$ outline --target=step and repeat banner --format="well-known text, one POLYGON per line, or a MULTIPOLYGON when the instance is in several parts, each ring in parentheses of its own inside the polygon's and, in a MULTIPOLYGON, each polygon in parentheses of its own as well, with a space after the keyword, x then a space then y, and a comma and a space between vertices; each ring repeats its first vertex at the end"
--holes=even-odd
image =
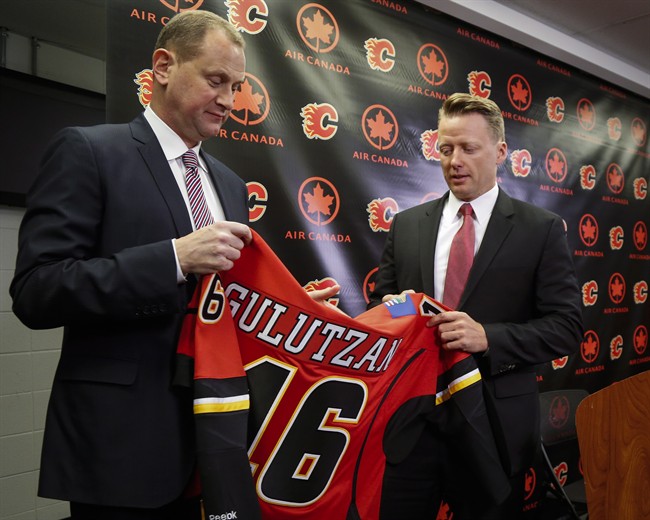
MULTIPOLYGON (((312 2, 292 0, 116 0, 108 3, 107 112, 108 122, 130 122, 148 103, 152 84, 151 55, 158 32, 176 12, 204 8, 225 17, 241 31, 247 42, 247 75, 230 118, 217 137, 203 144, 204 148, 232 168, 248 183, 251 224, 266 240, 302 285, 319 288, 335 282, 343 288, 334 302, 352 316, 364 311, 386 235, 395 213, 443 194, 447 189, 441 172, 437 142, 437 113, 443 101, 457 90, 492 99, 502 108, 510 157, 498 172, 499 186, 511 195, 555 212, 564 218, 582 292, 585 332, 578 354, 539 367, 540 391, 579 387, 591 392, 650 367, 648 283, 650 279, 650 201, 648 195, 650 101, 488 32, 412 1, 358 0, 312 2)), ((560 402, 548 412, 551 422, 566 419, 567 402, 560 402)), ((578 469, 572 464, 562 472, 571 479, 578 469)))

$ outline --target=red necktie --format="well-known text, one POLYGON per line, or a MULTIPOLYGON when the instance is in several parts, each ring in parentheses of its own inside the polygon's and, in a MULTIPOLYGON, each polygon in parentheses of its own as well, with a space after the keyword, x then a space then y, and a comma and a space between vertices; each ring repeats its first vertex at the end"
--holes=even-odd
POLYGON ((207 204, 203 190, 200 176, 198 170, 198 161, 194 150, 188 150, 182 156, 183 163, 186 169, 185 174, 185 179, 192 216, 196 229, 212 224, 214 221, 207 204))
POLYGON ((454 237, 451 245, 447 268, 443 298, 443 303, 453 309, 456 309, 463 291, 473 262, 475 242, 475 235, 473 219, 473 209, 470 203, 465 203, 460 207, 459 211, 463 216, 463 222, 461 227, 454 237))

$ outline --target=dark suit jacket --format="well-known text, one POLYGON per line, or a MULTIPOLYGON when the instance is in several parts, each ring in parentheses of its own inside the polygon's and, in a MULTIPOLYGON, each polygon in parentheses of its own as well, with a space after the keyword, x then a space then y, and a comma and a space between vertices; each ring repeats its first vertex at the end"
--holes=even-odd
MULTIPOLYGON (((64 129, 54 139, 43 158, 41 173, 28 195, 27 210, 21 226, 15 276, 10 289, 15 314, 30 328, 64 327, 62 350, 48 408, 41 465, 39 495, 94 504, 145 507, 156 507, 176 499, 183 491, 194 466, 194 439, 191 397, 171 386, 174 354, 181 323, 193 284, 178 285, 171 239, 192 232, 191 220, 180 192, 157 139, 142 114, 129 124, 64 129)), ((228 220, 248 223, 247 194, 245 183, 220 162, 205 153, 204 157, 228 220)))
MULTIPOLYGON (((484 326, 489 344, 489 354, 477 358, 484 382, 491 419, 506 471, 513 474, 531 466, 539 437, 539 409, 535 365, 573 353, 579 346, 582 336, 582 324, 580 294, 562 220, 556 215, 527 203, 511 198, 501 190, 480 248, 476 255, 458 310, 463 311, 484 326)), ((434 253, 439 223, 447 196, 398 213, 395 217, 388 235, 376 279, 375 289, 370 298, 370 307, 379 304, 382 296, 409 289, 433 295, 434 279, 434 253)))

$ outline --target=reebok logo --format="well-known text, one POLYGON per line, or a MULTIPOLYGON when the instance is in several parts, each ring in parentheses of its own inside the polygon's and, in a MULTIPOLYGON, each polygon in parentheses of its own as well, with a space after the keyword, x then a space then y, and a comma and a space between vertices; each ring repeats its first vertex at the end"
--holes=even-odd
POLYGON ((228 513, 218 514, 215 515, 211 514, 208 516, 209 520, 232 520, 237 519, 237 513, 236 511, 232 511, 228 513))

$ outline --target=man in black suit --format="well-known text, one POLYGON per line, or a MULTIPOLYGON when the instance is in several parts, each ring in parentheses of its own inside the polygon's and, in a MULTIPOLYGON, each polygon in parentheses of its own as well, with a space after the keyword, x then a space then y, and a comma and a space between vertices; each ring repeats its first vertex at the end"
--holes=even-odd
POLYGON ((462 466, 461 461, 446 461, 443 453, 434 453, 431 449, 436 432, 432 432, 422 420, 422 433, 406 461, 390 469, 388 489, 397 490, 382 504, 387 518, 431 518, 436 511, 442 489, 451 500, 455 520, 484 518, 510 520, 520 517, 524 485, 523 474, 532 465, 539 441, 539 409, 535 365, 573 353, 578 348, 582 335, 580 295, 562 218, 545 210, 511 198, 496 185, 496 169, 507 157, 503 118, 499 107, 492 101, 464 94, 453 94, 445 101, 439 113, 438 135, 442 169, 449 191, 441 198, 398 213, 394 219, 386 241, 369 306, 374 306, 405 291, 424 292, 445 303, 445 282, 452 239, 461 226, 460 206, 468 201, 473 207, 472 221, 474 229, 472 266, 466 283, 454 310, 431 318, 429 325, 437 328, 444 349, 473 352, 481 371, 490 419, 499 446, 504 467, 512 478, 513 493, 506 503, 496 508, 482 493, 480 484, 470 485, 471 469, 465 468, 464 482, 450 477, 462 466), (444 482, 434 475, 445 475, 444 482))
POLYGON ((230 269, 250 239, 246 184, 226 166, 200 149, 201 142, 217 134, 231 111, 236 91, 245 79, 244 41, 239 33, 223 19, 208 11, 188 11, 175 16, 160 33, 153 55, 154 88, 150 106, 129 124, 65 129, 55 136, 44 157, 40 174, 29 194, 27 210, 20 228, 17 264, 10 290, 15 314, 30 328, 64 327, 64 338, 47 414, 38 494, 71 502, 72 519, 141 519, 172 520, 200 518, 198 500, 185 500, 194 467, 194 434, 191 396, 172 386, 173 362, 183 315, 199 275, 230 269), (182 154, 194 150, 203 192, 213 223, 202 228, 193 221, 182 154))

